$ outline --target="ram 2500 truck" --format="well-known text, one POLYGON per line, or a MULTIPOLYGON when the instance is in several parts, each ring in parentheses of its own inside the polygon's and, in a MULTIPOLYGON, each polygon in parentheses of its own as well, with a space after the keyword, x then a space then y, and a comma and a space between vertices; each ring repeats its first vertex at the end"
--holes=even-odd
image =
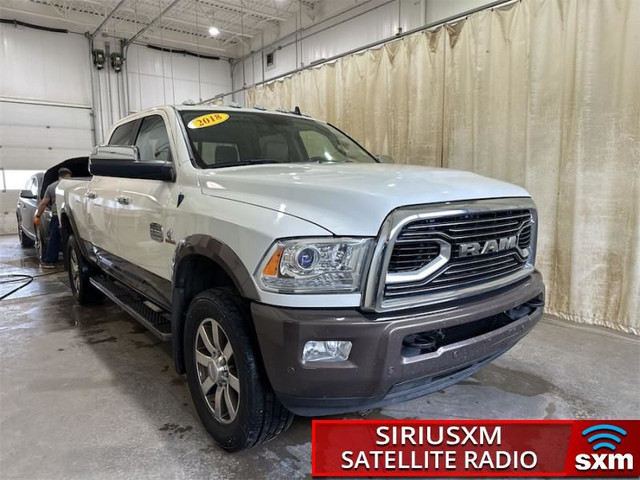
POLYGON ((543 314, 544 284, 535 268, 537 213, 530 196, 522 188, 462 171, 382 163, 336 127, 296 114, 254 109, 194 106, 156 108, 124 118, 111 128, 108 145, 97 147, 90 158, 91 181, 64 180, 57 191, 61 224, 68 232, 66 256, 72 292, 79 303, 87 304, 107 296, 163 340, 171 340, 176 370, 186 374, 193 401, 203 424, 217 442, 229 451, 251 447, 284 432, 295 414, 310 416, 364 410, 429 394, 461 380, 508 350, 530 331, 543 314))

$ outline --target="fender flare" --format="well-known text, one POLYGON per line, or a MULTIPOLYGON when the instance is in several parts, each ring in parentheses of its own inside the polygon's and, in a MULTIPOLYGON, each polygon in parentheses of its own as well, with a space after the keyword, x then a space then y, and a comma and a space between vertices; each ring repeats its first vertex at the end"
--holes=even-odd
POLYGON ((172 287, 172 310, 171 314, 172 348, 176 371, 180 373, 185 373, 183 345, 185 316, 188 306, 185 289, 184 279, 179 277, 180 266, 183 260, 193 255, 205 257, 215 262, 227 274, 242 297, 248 300, 259 300, 259 296, 251 274, 231 247, 224 243, 206 234, 194 234, 184 239, 179 242, 173 257, 172 287))
POLYGON ((174 254, 173 263, 172 284, 175 288, 181 286, 177 277, 180 263, 187 257, 191 255, 200 255, 216 262, 225 272, 233 282, 235 286, 243 298, 254 300, 258 300, 259 296, 251 274, 231 247, 224 243, 208 235, 202 234, 194 234, 180 241, 174 254))

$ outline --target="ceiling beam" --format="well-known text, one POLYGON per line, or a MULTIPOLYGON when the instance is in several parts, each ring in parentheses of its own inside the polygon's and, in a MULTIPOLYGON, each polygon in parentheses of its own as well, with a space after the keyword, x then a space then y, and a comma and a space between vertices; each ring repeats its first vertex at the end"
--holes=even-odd
MULTIPOLYGON (((19 20, 30 22, 43 22, 47 25, 62 28, 67 28, 81 35, 80 31, 88 25, 88 20, 75 16, 70 16, 67 18, 58 17, 51 13, 47 14, 40 13, 28 10, 21 10, 4 7, 0 1, 0 15, 9 13, 15 16, 19 20), (83 27, 73 29, 72 26, 83 27)), ((225 46, 223 40, 209 37, 209 39, 215 41, 221 47, 213 46, 207 41, 197 44, 193 42, 186 41, 179 38, 174 38, 173 33, 186 37, 187 33, 170 32, 169 36, 165 35, 162 37, 155 35, 149 35, 149 41, 156 40, 158 45, 167 47, 184 48, 177 45, 199 48, 199 53, 213 55, 220 55, 214 52, 222 52, 222 56, 226 58, 231 56, 229 50, 225 46)), ((120 39, 122 37, 119 36, 114 38, 120 39)), ((83 15, 94 15, 86 13, 83 15)))
POLYGON ((124 42, 124 47, 132 43, 159 20, 180 2, 180 0, 173 0, 167 7, 144 27, 137 32, 134 36, 124 42))
POLYGON ((241 5, 238 5, 219 0, 207 1, 200 0, 196 0, 196 2, 202 5, 206 5, 212 7, 219 7, 224 9, 229 10, 242 15, 247 14, 253 16, 257 16, 261 18, 283 22, 287 19, 286 18, 274 15, 264 12, 253 9, 247 8, 241 5))
MULTIPOLYGON (((249 38, 253 38, 253 35, 247 33, 243 33, 218 27, 217 27, 219 31, 225 33, 236 36, 240 36, 249 38)), ((195 26, 195 22, 191 22, 171 17, 164 17, 164 20, 175 23, 187 25, 191 26, 195 26)), ((206 27, 206 24, 202 24, 199 26, 206 27)))
POLYGON ((93 42, 93 40, 98 33, 111 18, 116 12, 124 3, 127 0, 120 0, 112 10, 106 15, 104 19, 99 25, 93 33, 91 34, 90 38, 93 42))

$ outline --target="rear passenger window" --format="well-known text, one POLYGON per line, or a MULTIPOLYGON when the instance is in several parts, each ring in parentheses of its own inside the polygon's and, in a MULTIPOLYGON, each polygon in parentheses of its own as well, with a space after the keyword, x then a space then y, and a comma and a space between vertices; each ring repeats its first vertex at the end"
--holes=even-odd
POLYGON ((144 118, 141 125, 135 144, 138 147, 141 161, 171 161, 170 143, 167 131, 162 117, 158 115, 153 115, 144 118))
POLYGON ((114 131, 109 141, 109 145, 132 145, 135 134, 135 128, 138 124, 137 119, 117 127, 114 131))

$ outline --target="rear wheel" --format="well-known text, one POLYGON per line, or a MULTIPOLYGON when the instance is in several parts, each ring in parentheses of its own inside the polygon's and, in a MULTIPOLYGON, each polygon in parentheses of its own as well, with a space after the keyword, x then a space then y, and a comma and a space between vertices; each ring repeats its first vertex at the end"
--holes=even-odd
POLYGON ((290 426, 294 416, 279 403, 266 378, 249 325, 248 319, 239 302, 235 301, 227 289, 211 289, 196 296, 189 307, 186 320, 184 343, 185 359, 188 381, 194 404, 203 424, 215 441, 228 451, 236 451, 252 447, 276 437, 290 426))
POLYGON ((97 303, 103 299, 105 296, 90 283, 91 267, 84 258, 77 244, 75 237, 70 235, 67 244, 67 253, 65 257, 68 259, 68 272, 71 289, 74 296, 77 302, 82 305, 97 303))
POLYGON ((34 241, 25 234, 20 223, 20 221, 18 218, 18 236, 22 247, 30 247, 34 246, 34 241))

